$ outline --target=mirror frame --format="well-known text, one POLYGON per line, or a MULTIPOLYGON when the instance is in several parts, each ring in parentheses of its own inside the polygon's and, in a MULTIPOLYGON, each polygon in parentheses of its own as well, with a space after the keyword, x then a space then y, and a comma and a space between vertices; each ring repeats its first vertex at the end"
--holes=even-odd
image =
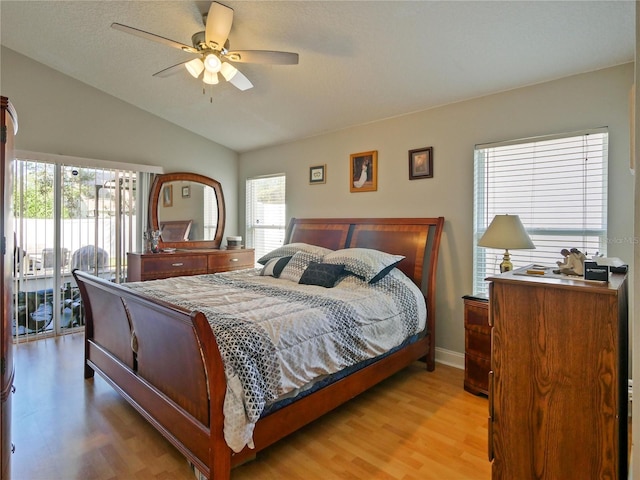
POLYGON ((213 240, 201 240, 174 242, 164 242, 160 237, 159 248, 176 248, 180 249, 191 248, 208 248, 219 249, 224 232, 226 215, 224 198, 221 185, 218 181, 206 176, 198 174, 185 172, 172 173, 157 175, 154 179, 150 190, 149 201, 149 225, 152 230, 159 230, 159 223, 158 210, 163 186, 167 183, 175 181, 188 181, 200 183, 213 188, 216 195, 218 216, 218 220, 216 234, 213 240))

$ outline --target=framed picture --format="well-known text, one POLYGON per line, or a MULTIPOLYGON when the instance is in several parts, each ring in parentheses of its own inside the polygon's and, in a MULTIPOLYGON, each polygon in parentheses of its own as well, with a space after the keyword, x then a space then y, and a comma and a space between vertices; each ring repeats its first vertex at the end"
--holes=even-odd
POLYGON ((411 180, 425 178, 433 178, 433 147, 426 147, 418 149, 409 150, 409 179, 411 180))
POLYGON ((182 198, 189 198, 190 196, 190 186, 183 186, 182 189, 182 198))
POLYGON ((326 183, 326 165, 321 165, 317 166, 313 166, 309 168, 309 184, 322 184, 326 183))
POLYGON ((350 192, 358 192, 377 191, 377 151, 370 151, 350 155, 350 192))
POLYGON ((173 196, 172 185, 165 185, 163 188, 163 196, 162 194, 163 202, 163 207, 172 207, 173 201, 173 196))

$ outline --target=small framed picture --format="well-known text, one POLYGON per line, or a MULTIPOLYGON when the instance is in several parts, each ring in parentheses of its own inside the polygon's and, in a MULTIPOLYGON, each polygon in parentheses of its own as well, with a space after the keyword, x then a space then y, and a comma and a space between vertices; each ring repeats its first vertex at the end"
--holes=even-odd
POLYGON ((309 184, 322 184, 326 183, 326 165, 321 165, 317 166, 313 166, 309 168, 309 184))
POLYGON ((433 147, 426 147, 418 149, 409 150, 409 179, 411 180, 425 178, 433 178, 433 147))
POLYGON ((350 154, 350 191, 353 192, 377 191, 377 151, 350 154))
POLYGON ((173 196, 172 185, 164 185, 162 199, 163 197, 163 207, 172 207, 173 201, 173 196))
POLYGON ((190 186, 183 186, 182 189, 182 198, 189 198, 190 196, 190 186))

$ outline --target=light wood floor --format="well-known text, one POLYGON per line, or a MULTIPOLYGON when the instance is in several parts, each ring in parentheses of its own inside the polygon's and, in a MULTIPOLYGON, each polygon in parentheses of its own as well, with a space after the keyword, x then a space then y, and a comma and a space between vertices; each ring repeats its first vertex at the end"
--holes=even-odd
MULTIPOLYGON (((233 470, 232 480, 347 479, 457 480, 490 479, 490 465, 487 459, 487 399, 466 393, 462 388, 463 371, 438 364, 434 372, 427 372, 421 364, 416 363, 383 383, 259 454, 255 460, 233 470)), ((177 480, 194 478, 184 458, 111 388, 98 376, 89 382, 83 379, 83 334, 75 334, 16 346, 16 392, 13 397, 13 417, 12 440, 17 449, 12 457, 12 480, 168 479, 177 480)))

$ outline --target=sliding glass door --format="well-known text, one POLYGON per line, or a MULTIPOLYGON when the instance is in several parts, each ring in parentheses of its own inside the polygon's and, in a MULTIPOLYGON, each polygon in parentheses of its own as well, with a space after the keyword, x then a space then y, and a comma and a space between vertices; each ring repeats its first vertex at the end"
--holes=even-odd
POLYGON ((135 251, 140 242, 136 216, 138 172, 110 168, 53 163, 19 158, 16 164, 14 191, 15 258, 14 263, 14 335, 17 340, 26 340, 44 335, 55 335, 82 329, 84 324, 84 314, 81 301, 71 273, 76 268, 115 282, 124 281, 126 272, 126 251, 135 251))

